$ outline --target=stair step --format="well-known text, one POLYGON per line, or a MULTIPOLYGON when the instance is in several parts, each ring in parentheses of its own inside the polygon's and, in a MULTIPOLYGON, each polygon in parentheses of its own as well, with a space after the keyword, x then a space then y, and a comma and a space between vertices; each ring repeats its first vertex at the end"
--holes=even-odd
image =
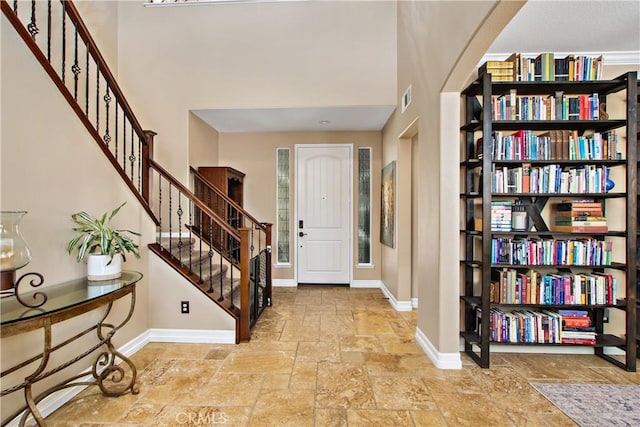
POLYGON ((182 243, 183 247, 186 247, 194 245, 196 240, 195 238, 183 237, 170 237, 172 238, 162 237, 159 242, 160 246, 168 250, 171 245, 172 249, 179 247, 179 244, 182 243))

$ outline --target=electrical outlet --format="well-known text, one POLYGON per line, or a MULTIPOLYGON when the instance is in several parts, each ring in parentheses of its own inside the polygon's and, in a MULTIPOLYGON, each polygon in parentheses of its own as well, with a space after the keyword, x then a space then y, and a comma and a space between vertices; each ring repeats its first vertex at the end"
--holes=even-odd
POLYGON ((188 314, 189 312, 189 301, 181 301, 181 313, 184 314, 188 314))

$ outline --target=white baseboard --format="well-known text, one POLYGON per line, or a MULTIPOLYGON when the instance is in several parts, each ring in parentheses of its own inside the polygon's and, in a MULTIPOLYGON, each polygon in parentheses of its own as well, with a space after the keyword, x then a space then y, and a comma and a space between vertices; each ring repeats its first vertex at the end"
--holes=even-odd
POLYGON ((235 331, 231 330, 202 330, 180 329, 150 329, 145 333, 149 334, 149 342, 169 342, 192 343, 207 343, 230 344, 235 344, 235 331))
POLYGON ((413 307, 412 306, 412 300, 406 301, 398 301, 381 281, 381 289, 384 295, 388 298, 390 303, 395 310, 399 312, 404 311, 412 311, 413 307))
POLYGON ((298 285, 296 280, 292 279, 272 279, 272 287, 297 287, 298 285))
POLYGON ((382 287, 382 282, 379 280, 352 280, 351 284, 350 285, 351 288, 366 288, 377 289, 382 287))
POLYGON ((417 342, 437 368, 442 369, 462 369, 461 357, 459 352, 451 353, 441 353, 436 349, 427 337, 419 328, 416 328, 416 333, 415 337, 417 342))

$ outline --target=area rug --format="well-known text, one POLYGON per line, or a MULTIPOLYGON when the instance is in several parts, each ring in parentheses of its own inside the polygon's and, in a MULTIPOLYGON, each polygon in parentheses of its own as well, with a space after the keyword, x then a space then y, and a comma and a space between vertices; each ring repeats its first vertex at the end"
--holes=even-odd
POLYGON ((580 426, 640 426, 640 385, 574 384, 558 384, 540 383, 531 385, 580 426))

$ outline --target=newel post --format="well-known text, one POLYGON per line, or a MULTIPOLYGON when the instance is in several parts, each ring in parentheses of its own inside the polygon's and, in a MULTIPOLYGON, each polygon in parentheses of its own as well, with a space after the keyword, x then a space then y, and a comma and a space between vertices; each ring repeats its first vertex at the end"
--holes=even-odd
POLYGON ((154 136, 158 134, 150 130, 143 131, 144 138, 144 142, 142 145, 141 173, 142 185, 142 198, 151 206, 150 196, 151 192, 151 171, 150 160, 153 159, 154 136))
POLYGON ((251 256, 250 251, 250 238, 251 228, 243 227, 238 229, 240 236, 240 308, 239 331, 239 341, 250 341, 250 314, 251 310, 250 301, 250 260, 251 256))

